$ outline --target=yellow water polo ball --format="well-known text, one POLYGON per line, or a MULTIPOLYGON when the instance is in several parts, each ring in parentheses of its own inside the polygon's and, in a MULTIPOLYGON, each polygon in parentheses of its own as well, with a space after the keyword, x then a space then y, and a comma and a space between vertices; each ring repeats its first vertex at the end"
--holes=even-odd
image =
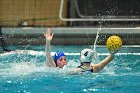
POLYGON ((111 36, 107 39, 106 44, 107 48, 111 51, 115 51, 120 49, 122 45, 122 41, 120 37, 118 36, 113 36, 115 35, 111 36))

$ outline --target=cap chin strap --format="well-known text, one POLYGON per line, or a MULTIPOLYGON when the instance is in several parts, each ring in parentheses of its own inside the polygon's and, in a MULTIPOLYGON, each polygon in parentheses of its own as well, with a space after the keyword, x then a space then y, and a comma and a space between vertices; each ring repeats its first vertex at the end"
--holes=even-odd
POLYGON ((83 67, 83 63, 88 63, 88 64, 92 62, 82 62, 80 66, 77 66, 80 68, 84 71, 91 71, 92 73, 92 69, 88 70, 83 67))

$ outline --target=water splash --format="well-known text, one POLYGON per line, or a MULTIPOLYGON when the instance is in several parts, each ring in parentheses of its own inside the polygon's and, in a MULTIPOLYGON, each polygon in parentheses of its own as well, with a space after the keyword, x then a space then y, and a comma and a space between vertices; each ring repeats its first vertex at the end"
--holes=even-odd
POLYGON ((99 57, 96 50, 98 38, 99 38, 99 33, 101 30, 101 24, 100 27, 97 32, 96 37, 94 42, 94 46, 92 48, 94 51, 94 59, 92 61, 95 63, 99 63, 100 62, 99 57))
MULTIPOLYGON (((69 63, 66 68, 62 69, 58 68, 49 68, 45 65, 45 52, 41 51, 25 50, 15 50, 17 51, 13 51, 6 53, 4 53, 0 55, 2 62, 0 64, 0 76, 8 77, 11 76, 9 77, 25 76, 25 77, 36 73, 43 73, 41 74, 45 76, 52 75, 57 76, 64 75, 68 74, 67 71, 71 69, 69 68, 73 68, 79 65, 80 62, 77 62, 80 60, 74 60, 76 59, 69 60, 69 63), (7 59, 8 58, 11 57, 13 58, 7 59), (43 58, 44 60, 42 60, 43 58), (5 58, 6 57, 6 60, 5 58)), ((71 55, 75 54, 73 53, 67 53, 65 54, 71 55)), ((52 55, 55 53, 53 52, 50 54, 52 55)), ((80 55, 79 53, 75 55, 80 55)))
MULTIPOLYGON (((69 61, 67 67, 63 69, 61 69, 55 68, 57 69, 46 68, 45 61, 45 52, 43 51, 24 50, 20 50, 16 51, 12 51, 7 53, 0 54, 0 61, 1 59, 0 66, 0 76, 27 76, 36 73, 44 73, 41 75, 46 75, 47 77, 48 73, 52 74, 57 74, 59 77, 59 73, 61 75, 66 75, 69 69, 72 68, 76 67, 80 65, 79 59, 69 59, 69 61)), ((116 55, 116 59, 118 59, 114 62, 111 62, 115 64, 111 67, 106 69, 105 67, 104 71, 106 72, 113 73, 117 71, 112 70, 117 68, 115 67, 114 69, 114 65, 121 69, 123 69, 124 67, 129 67, 128 71, 129 70, 134 70, 135 71, 134 67, 137 68, 139 67, 139 53, 136 54, 132 53, 131 54, 125 53, 117 53, 116 55), (131 61, 136 60, 135 63, 135 64, 131 62, 131 61), (125 57, 129 60, 124 60, 124 58, 125 57), (126 63, 125 61, 130 61, 126 63), (131 69, 130 68, 130 66, 132 66, 131 69), (131 57, 132 55, 133 59, 131 57), (121 55, 121 59, 120 57, 121 55)), ((103 56, 100 58, 102 59, 104 55, 105 56, 109 54, 110 53, 98 53, 95 57, 99 55, 103 56)), ((77 53, 65 53, 68 55, 73 56, 77 56, 81 54, 77 53)), ((55 52, 50 53, 53 55, 54 53, 55 52)), ((125 68, 126 69, 128 68, 125 68)))
POLYGON ((94 45, 93 50, 96 50, 96 45, 99 35, 100 30, 101 32, 101 24, 100 27, 97 32, 96 37, 94 43, 94 45))

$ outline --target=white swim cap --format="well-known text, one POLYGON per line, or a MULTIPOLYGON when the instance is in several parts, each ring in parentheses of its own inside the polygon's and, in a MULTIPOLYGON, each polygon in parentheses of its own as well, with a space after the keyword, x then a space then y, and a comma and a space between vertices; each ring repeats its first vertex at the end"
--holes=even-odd
POLYGON ((93 54, 94 54, 92 49, 84 49, 81 51, 81 55, 80 58, 81 62, 92 62, 93 54))

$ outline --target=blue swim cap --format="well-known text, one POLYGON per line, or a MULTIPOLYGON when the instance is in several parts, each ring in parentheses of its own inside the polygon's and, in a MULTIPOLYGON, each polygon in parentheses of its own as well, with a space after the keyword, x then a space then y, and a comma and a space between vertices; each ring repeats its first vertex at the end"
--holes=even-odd
POLYGON ((57 66, 57 60, 61 57, 66 55, 62 52, 56 52, 54 56, 54 61, 56 64, 57 66))

